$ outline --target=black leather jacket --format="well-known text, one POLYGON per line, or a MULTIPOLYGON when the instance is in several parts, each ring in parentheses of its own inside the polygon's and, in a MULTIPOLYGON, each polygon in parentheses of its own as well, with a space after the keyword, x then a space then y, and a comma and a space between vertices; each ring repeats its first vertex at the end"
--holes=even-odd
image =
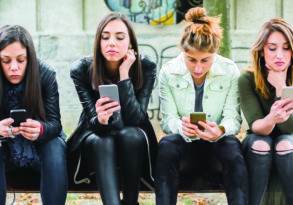
MULTIPOLYGON (((124 126, 133 126, 140 127, 146 133, 148 150, 148 161, 149 165, 146 174, 144 178, 149 182, 153 181, 152 173, 154 169, 156 153, 157 153, 157 141, 155 133, 149 119, 147 112, 147 108, 154 84, 156 73, 156 65, 147 59, 141 59, 144 83, 142 88, 138 90, 134 90, 131 79, 124 80, 117 83, 119 91, 119 96, 121 107, 121 115, 124 126)), ((94 132, 98 135, 112 130, 115 125, 109 121, 109 125, 103 125, 98 122, 95 106, 96 101, 100 98, 99 93, 93 90, 91 86, 90 75, 90 66, 92 62, 92 58, 83 58, 73 63, 73 65, 70 73, 76 88, 83 110, 81 114, 77 128, 69 138, 67 142, 69 154, 68 156, 73 158, 71 161, 73 167, 77 166, 76 177, 78 174, 78 164, 82 164, 82 160, 78 162, 74 162, 77 158, 73 156, 81 156, 81 141, 94 132)), ((89 173, 80 172, 80 178, 87 177, 89 173)), ((80 165, 81 168, 85 166, 80 165)))
MULTIPOLYGON (((47 141, 60 135, 62 129, 60 117, 59 98, 58 87, 56 79, 56 74, 54 70, 47 64, 43 62, 39 61, 39 62, 41 88, 46 117, 46 121, 42 121, 38 120, 42 123, 44 130, 43 134, 36 140, 40 142, 47 141)), ((2 114, 1 116, 1 120, 7 117, 2 114)))
MULTIPOLYGON (((93 90, 91 86, 90 75, 90 66, 92 62, 92 58, 83 58, 73 63, 72 68, 70 73, 76 88, 83 110, 80 117, 78 127, 71 136, 68 141, 68 146, 70 151, 73 151, 77 149, 84 138, 94 132, 98 134, 110 131, 113 127, 113 125, 103 125, 98 122, 95 106, 96 101, 100 98, 99 93, 93 90)), ((144 81, 143 86, 140 90, 135 91, 132 84, 131 79, 124 80, 117 83, 121 107, 121 112, 124 126, 136 126, 140 127, 152 135, 150 138, 156 138, 152 127, 150 124, 147 112, 147 108, 154 83, 156 74, 156 65, 147 59, 146 58, 142 60, 143 77, 144 81)))

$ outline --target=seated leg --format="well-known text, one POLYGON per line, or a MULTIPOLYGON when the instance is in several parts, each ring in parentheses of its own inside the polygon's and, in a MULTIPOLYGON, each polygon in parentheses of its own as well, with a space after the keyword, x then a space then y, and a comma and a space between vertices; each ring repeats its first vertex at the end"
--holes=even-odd
POLYGON ((64 140, 60 137, 56 137, 45 143, 38 145, 38 149, 40 157, 41 163, 41 185, 40 185, 42 201, 44 205, 64 205, 66 199, 68 178, 67 175, 66 150, 66 145, 64 140))
POLYGON ((101 137, 94 134, 89 135, 84 141, 82 145, 82 152, 85 152, 86 157, 91 160, 88 161, 93 164, 92 165, 96 174, 96 180, 99 186, 100 190, 101 197, 104 205, 120 205, 119 189, 118 184, 116 166, 117 168, 116 158, 115 145, 113 136, 109 135, 101 137))
POLYGON ((276 166, 281 183, 286 197, 286 204, 293 204, 293 177, 292 173, 293 169, 293 135, 283 135, 279 136, 276 142, 276 154, 275 158, 276 166))
POLYGON ((248 170, 249 182, 249 205, 260 205, 264 199, 264 195, 267 189, 270 173, 272 162, 272 138, 269 136, 261 136, 253 134, 247 136, 243 143, 246 161, 248 170))

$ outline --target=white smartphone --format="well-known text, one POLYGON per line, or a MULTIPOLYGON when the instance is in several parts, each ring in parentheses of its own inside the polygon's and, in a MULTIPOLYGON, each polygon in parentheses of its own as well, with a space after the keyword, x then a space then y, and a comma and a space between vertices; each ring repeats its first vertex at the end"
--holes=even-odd
POLYGON ((282 98, 288 98, 293 99, 293 86, 287 86, 289 87, 284 87, 282 90, 282 98))
POLYGON ((119 94, 117 85, 113 84, 108 84, 110 85, 99 85, 99 89, 100 97, 108 97, 112 100, 114 101, 118 101, 119 103, 119 94))

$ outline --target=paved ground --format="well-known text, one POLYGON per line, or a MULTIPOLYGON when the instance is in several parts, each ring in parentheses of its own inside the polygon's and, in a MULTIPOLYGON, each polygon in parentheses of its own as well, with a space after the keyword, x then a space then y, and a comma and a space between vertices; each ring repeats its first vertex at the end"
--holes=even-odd
MULTIPOLYGON (((181 193, 178 197, 178 201, 177 205, 225 205, 227 204, 225 195, 221 193, 214 193, 210 194, 206 193, 202 194, 187 194, 181 193)), ((99 194, 73 194, 69 193, 67 197, 66 205, 102 205, 99 194)), ((16 193, 16 201, 14 205, 41 205, 40 194, 21 193, 16 193)), ((154 194, 140 194, 139 201, 141 205, 155 205, 155 198, 154 194)), ((9 193, 7 196, 7 200, 6 204, 8 205, 12 204, 13 198, 13 194, 9 193)))

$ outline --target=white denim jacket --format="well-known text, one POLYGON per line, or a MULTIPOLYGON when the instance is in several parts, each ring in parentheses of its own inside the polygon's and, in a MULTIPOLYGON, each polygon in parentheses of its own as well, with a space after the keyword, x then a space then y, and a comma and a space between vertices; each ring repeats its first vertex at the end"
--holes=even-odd
MULTIPOLYGON (((241 118, 239 102, 238 83, 238 78, 240 73, 235 63, 229 59, 228 59, 216 54, 211 68, 207 75, 204 85, 203 102, 203 112, 205 112, 208 121, 216 122, 216 123, 225 127, 225 136, 238 134, 241 124, 241 118)), ((194 84, 190 73, 185 64, 183 53, 163 65, 159 75, 160 108, 162 115, 161 127, 166 134, 174 133, 179 133, 187 142, 191 142, 193 138, 192 139, 184 135, 182 132, 181 118, 184 116, 189 116, 191 112, 194 112, 195 102, 195 93, 194 84)))

